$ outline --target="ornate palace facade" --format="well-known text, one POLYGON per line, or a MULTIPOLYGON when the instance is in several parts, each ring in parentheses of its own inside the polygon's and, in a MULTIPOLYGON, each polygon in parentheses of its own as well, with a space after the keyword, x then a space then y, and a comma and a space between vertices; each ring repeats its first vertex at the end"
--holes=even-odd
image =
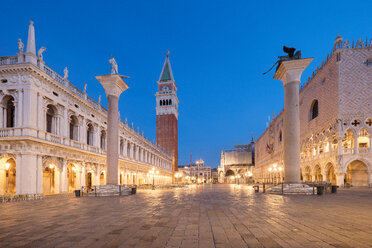
MULTIPOLYGON (((19 52, 16 56, 0 57, 0 102, 1 106, 0 123, 0 195, 9 193, 24 194, 57 193, 70 192, 83 186, 101 185, 105 184, 106 176, 106 144, 107 110, 88 96, 85 91, 81 91, 69 82, 67 67, 63 78, 44 64, 42 54, 45 48, 40 49, 37 57, 36 52, 34 27, 31 21, 28 34, 27 51, 23 52, 23 43, 19 41, 19 52)), ((171 182, 172 174, 172 158, 170 154, 151 142, 125 122, 119 122, 119 176, 118 181, 122 184, 143 184, 151 182, 147 171, 155 167, 159 172, 154 182, 161 184, 171 182)))
MULTIPOLYGON (((339 35, 336 40, 332 51, 307 81, 300 89, 300 100, 301 170, 302 181, 326 181, 341 186, 345 184, 353 186, 372 186, 372 153, 371 149, 372 137, 372 40, 363 42, 360 38, 356 43, 350 44, 348 40, 344 41, 339 35)), ((277 182, 283 180, 283 110, 271 123, 256 143, 255 169, 254 176, 255 180, 261 182, 277 182)))

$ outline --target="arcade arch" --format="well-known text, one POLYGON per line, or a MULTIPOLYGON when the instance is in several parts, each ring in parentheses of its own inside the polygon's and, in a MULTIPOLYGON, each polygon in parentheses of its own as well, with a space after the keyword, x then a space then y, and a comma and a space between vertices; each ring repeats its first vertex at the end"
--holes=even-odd
POLYGON ((0 182, 0 186, 2 186, 0 190, 0 194, 15 194, 16 192, 16 163, 14 159, 13 158, 9 158, 4 161, 2 168, 0 166, 0 175, 1 177, 0 182))
POLYGON ((345 183, 350 185, 353 186, 368 186, 368 166, 363 162, 359 160, 354 160, 348 164, 345 176, 345 183))

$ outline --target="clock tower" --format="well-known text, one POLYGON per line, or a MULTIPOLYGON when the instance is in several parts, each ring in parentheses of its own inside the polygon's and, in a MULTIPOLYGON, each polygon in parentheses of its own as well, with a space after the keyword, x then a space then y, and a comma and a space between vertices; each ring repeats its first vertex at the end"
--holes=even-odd
POLYGON ((169 58, 169 51, 168 51, 158 82, 158 91, 156 94, 156 143, 161 147, 171 154, 172 158, 172 182, 174 182, 174 174, 178 169, 178 107, 177 88, 176 84, 174 80, 169 58))

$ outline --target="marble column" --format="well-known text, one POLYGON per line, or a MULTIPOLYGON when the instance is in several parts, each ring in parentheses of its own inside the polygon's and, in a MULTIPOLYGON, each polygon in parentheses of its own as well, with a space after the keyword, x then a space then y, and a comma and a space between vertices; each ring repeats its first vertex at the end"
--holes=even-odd
POLYGON ((107 175, 106 184, 118 184, 118 146, 119 124, 119 116, 118 103, 120 94, 128 88, 122 77, 117 74, 108 75, 96 76, 96 79, 101 83, 105 90, 108 100, 107 140, 107 175))
POLYGON ((336 174, 336 180, 337 186, 342 187, 344 187, 344 176, 345 174, 341 172, 341 173, 339 172, 337 173, 336 174))
POLYGON ((273 78, 283 81, 283 84, 285 93, 284 116, 283 140, 284 142, 284 168, 285 174, 284 183, 301 183, 300 174, 300 128, 299 105, 299 88, 301 75, 313 58, 309 58, 305 59, 282 61, 273 78))

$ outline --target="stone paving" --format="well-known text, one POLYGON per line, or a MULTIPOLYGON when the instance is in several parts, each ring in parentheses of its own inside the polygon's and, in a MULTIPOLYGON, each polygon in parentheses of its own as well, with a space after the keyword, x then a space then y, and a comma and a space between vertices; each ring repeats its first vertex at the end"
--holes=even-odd
POLYGON ((85 198, 61 197, 53 197, 43 200, 0 204, 0 247, 161 247, 331 247, 372 247, 372 189, 344 189, 335 194, 329 194, 321 196, 289 195, 285 196, 255 193, 252 187, 239 185, 204 185, 170 190, 140 190, 136 195, 120 197, 85 198))

